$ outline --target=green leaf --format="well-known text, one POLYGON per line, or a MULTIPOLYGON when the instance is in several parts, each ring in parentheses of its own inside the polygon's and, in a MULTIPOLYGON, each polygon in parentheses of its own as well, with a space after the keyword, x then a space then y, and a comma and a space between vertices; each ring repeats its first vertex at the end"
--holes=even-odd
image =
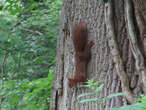
POLYGON ((34 59, 35 64, 42 64, 43 60, 41 57, 36 57, 38 58, 34 59))
POLYGON ((92 80, 88 80, 87 83, 90 84, 94 82, 94 79, 90 79, 92 80))
POLYGON ((101 84, 98 88, 97 86, 96 92, 98 92, 102 90, 104 86, 104 84, 101 84))
POLYGON ((101 82, 97 81, 92 84, 95 86, 99 84, 101 82))
POLYGON ((89 99, 85 99, 80 101, 80 103, 90 102, 94 102, 98 100, 98 98, 93 98, 89 99))
POLYGON ((32 22, 34 19, 34 17, 31 17, 27 19, 29 20, 27 21, 32 22))
POLYGON ((109 95, 105 98, 110 99, 114 97, 121 96, 125 95, 122 93, 114 93, 109 95))
POLYGON ((92 92, 91 93, 87 93, 81 94, 76 98, 79 98, 91 95, 96 94, 92 92))
POLYGON ((4 32, 6 33, 1 33, 0 36, 0 41, 7 41, 8 37, 8 33, 4 32))
POLYGON ((0 10, 4 9, 3 8, 2 4, 1 6, 0 4, 0 10))
POLYGON ((111 110, 145 110, 146 104, 146 103, 135 103, 137 104, 128 105, 116 108, 111 108, 111 110))

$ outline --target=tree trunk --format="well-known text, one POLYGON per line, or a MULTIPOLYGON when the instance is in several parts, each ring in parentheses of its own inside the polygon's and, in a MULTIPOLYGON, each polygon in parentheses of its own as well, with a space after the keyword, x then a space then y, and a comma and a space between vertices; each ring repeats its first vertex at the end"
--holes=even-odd
MULTIPOLYGON (((146 38, 146 0, 109 0, 106 3, 102 2, 97 2, 97 0, 63 0, 62 9, 61 23, 60 30, 60 35, 58 39, 57 48, 56 64, 56 68, 53 79, 52 91, 50 109, 53 110, 102 110, 96 102, 89 102, 85 104, 77 104, 77 95, 91 91, 87 88, 81 88, 77 85, 76 87, 70 89, 68 86, 68 77, 73 76, 75 68, 74 53, 74 48, 72 38, 72 30, 74 25, 82 21, 87 24, 88 32, 88 40, 92 40, 95 44, 92 49, 92 57, 88 65, 87 76, 88 79, 94 78, 96 82, 101 80, 104 85, 104 88, 100 94, 100 97, 104 97, 112 93, 122 92, 126 94, 122 97, 116 97, 106 101, 104 108, 104 110, 108 110, 112 107, 116 107, 134 102, 134 97, 146 92, 146 75, 144 61, 146 53, 146 42, 145 44, 146 38)), ((85 98, 96 97, 94 96, 89 96, 85 98)))

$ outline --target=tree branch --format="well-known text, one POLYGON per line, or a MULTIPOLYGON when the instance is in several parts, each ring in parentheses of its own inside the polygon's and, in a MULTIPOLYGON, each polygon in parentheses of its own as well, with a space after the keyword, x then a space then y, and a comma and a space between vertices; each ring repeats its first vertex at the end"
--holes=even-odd
POLYGON ((21 28, 22 30, 27 31, 31 33, 40 35, 41 36, 44 34, 38 31, 34 31, 29 29, 21 28))

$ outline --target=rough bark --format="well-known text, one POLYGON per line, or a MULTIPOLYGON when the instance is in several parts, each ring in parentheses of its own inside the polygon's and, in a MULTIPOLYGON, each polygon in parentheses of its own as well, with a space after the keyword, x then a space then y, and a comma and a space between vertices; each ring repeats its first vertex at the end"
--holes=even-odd
MULTIPOLYGON (((88 70, 87 75, 88 79, 92 78, 94 77, 96 81, 101 81, 105 85, 103 90, 100 94, 100 97, 104 97, 112 93, 120 92, 124 92, 126 96, 120 97, 116 97, 110 100, 107 100, 105 105, 104 110, 109 110, 113 106, 119 106, 134 102, 134 97, 144 92, 145 92, 146 82, 146 77, 145 66, 144 62, 146 53, 144 49, 144 35, 146 35, 144 31, 145 27, 146 19, 146 1, 142 0, 110 0, 106 3, 100 3, 95 0, 63 0, 62 9, 61 23, 60 28, 60 34, 58 39, 57 48, 56 65, 56 69, 54 74, 52 90, 50 110, 101 110, 96 102, 91 102, 84 104, 77 104, 77 95, 91 91, 87 88, 79 88, 79 86, 69 89, 68 86, 68 77, 73 76, 75 69, 74 52, 74 48, 72 40, 72 31, 73 25, 78 23, 82 21, 86 23, 88 28, 88 39, 93 40, 95 44, 92 49, 92 58, 88 66, 88 70)), ((89 96, 85 98, 96 97, 94 96, 89 96)))

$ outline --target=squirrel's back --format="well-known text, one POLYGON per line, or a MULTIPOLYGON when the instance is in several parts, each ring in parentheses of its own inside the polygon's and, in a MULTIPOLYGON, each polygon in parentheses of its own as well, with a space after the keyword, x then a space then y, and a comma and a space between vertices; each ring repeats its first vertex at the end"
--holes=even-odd
POLYGON ((87 42, 87 38, 88 37, 87 33, 88 35, 87 28, 86 24, 85 24, 81 22, 75 26, 73 30, 73 40, 75 51, 83 51, 87 42))

